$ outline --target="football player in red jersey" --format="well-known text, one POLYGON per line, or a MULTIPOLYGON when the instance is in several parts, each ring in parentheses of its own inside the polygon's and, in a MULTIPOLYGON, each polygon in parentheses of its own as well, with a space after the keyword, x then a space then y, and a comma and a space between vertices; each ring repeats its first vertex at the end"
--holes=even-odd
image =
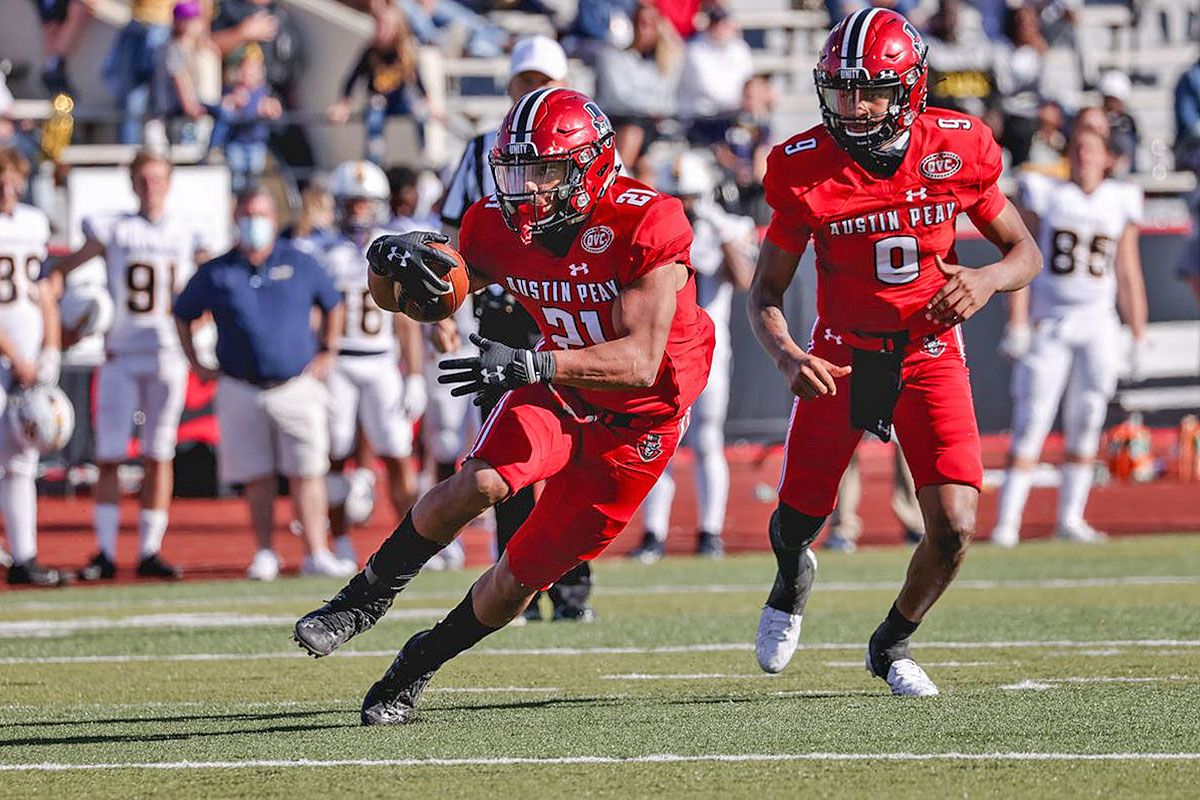
POLYGON ((977 312, 995 292, 1018 290, 1029 283, 1042 265, 1038 248, 1017 212, 995 185, 1001 171, 1001 154, 987 127, 975 117, 926 107, 926 47, 916 29, 896 12, 877 8, 858 11, 839 24, 827 38, 814 73, 824 123, 791 138, 771 151, 764 185, 773 213, 750 292, 749 315, 756 334, 797 395, 788 434, 778 507, 769 527, 779 571, 760 620, 755 644, 759 663, 768 673, 783 670, 797 647, 802 615, 817 567, 810 546, 834 506, 839 479, 865 429, 888 441, 894 424, 915 480, 928 533, 914 552, 904 585, 886 618, 869 640, 866 666, 898 695, 932 696, 938 689, 908 653, 908 639, 956 574, 974 528, 982 471, 980 447, 959 325, 977 312), (783 297, 810 238, 816 252, 818 318, 807 350, 791 338, 782 308, 783 297), (975 270, 959 266, 954 250, 956 217, 963 212, 1002 253, 1001 260, 975 270))
MULTIPOLYGON (((439 666, 518 616, 532 597, 582 561, 597 557, 623 528, 662 473, 686 425, 688 409, 706 384, 714 343, 713 324, 698 305, 690 261, 691 231, 680 201, 616 174, 612 128, 602 110, 583 94, 563 88, 545 88, 526 95, 507 114, 489 158, 498 192, 470 206, 461 225, 460 249, 471 270, 472 290, 500 282, 538 322, 545 339, 539 350, 516 349, 475 336, 479 356, 443 362, 440 382, 457 384, 453 394, 501 395, 461 470, 429 491, 360 572, 333 600, 296 623, 296 641, 314 656, 326 655, 354 635, 372 626, 425 563, 481 512, 523 487, 545 479, 545 490, 500 559, 439 624, 412 637, 363 701, 363 724, 398 724, 410 721, 423 688, 439 666)), ((450 257, 429 245, 446 239, 439 234, 418 232, 378 238, 367 253, 372 293, 383 308, 398 310, 396 287, 405 301, 425 302, 451 289, 432 263, 450 257)))

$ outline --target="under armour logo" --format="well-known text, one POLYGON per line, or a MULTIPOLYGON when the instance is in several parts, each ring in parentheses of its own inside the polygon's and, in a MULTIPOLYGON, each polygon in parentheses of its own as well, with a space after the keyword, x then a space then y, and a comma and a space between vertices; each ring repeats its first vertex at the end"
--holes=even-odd
POLYGON ((834 334, 830 328, 826 328, 824 332, 824 339, 827 341, 834 341, 838 345, 843 345, 843 340, 839 334, 834 334))
POLYGON ((484 368, 481 372, 481 376, 485 384, 499 383, 503 382, 505 376, 504 367, 503 365, 497 365, 494 375, 484 368))
MULTIPOLYGON (((411 256, 410 251, 405 250, 402 255, 399 256, 400 260, 400 266, 401 268, 405 267, 407 262, 411 256)), ((388 255, 389 262, 397 259, 399 251, 399 246, 393 245, 388 255)))
POLYGON ((568 269, 572 277, 582 274, 587 274, 589 270, 586 261, 577 265, 573 264, 569 265, 568 269))
POLYGON ((920 187, 919 189, 906 191, 906 198, 908 202, 912 202, 918 199, 922 200, 926 199, 927 193, 927 187, 920 187))

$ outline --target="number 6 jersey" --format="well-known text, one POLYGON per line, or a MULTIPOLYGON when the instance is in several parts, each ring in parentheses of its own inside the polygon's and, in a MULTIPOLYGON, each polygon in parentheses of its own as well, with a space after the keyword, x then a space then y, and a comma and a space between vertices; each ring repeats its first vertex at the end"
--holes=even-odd
POLYGON ((195 252, 208 249, 199 230, 184 217, 168 213, 154 223, 137 213, 127 212, 86 218, 82 225, 84 235, 104 245, 108 288, 115 305, 115 320, 106 337, 105 348, 110 355, 152 355, 163 351, 178 352, 180 347, 171 310, 175 296, 195 271, 195 252))
POLYGON ((797 135, 771 150, 764 182, 766 198, 774 213, 766 238, 779 248, 792 253, 802 253, 811 236, 816 254, 818 314, 822 323, 841 330, 874 333, 908 331, 911 336, 936 332, 939 326, 925 319, 925 306, 947 280, 934 263, 935 254, 955 263, 956 216, 965 212, 978 224, 992 221, 1004 208, 1007 201, 996 185, 1002 167, 1000 150, 983 122, 966 114, 930 108, 914 121, 904 159, 892 177, 878 177, 860 165, 820 125, 797 135))
POLYGON ((468 209, 460 231, 460 250, 471 268, 509 291, 536 321, 543 336, 542 349, 558 350, 588 347, 625 335, 615 304, 623 288, 658 267, 674 263, 688 265, 689 279, 676 296, 677 304, 662 362, 655 384, 646 388, 614 390, 572 389, 592 405, 615 412, 669 419, 684 413, 706 385, 715 338, 711 320, 697 304, 695 281, 690 265, 692 231, 679 201, 619 175, 581 226, 565 253, 555 255, 537 242, 523 246, 518 235, 507 227, 494 197, 483 198, 468 209))
POLYGON ((1039 217, 1038 239, 1045 266, 1030 285, 1030 318, 1035 321, 1081 311, 1110 315, 1114 312, 1117 290, 1114 264, 1118 242, 1129 223, 1141 222, 1144 195, 1139 187, 1106 178, 1090 195, 1074 183, 1027 172, 1020 179, 1021 204, 1039 217))

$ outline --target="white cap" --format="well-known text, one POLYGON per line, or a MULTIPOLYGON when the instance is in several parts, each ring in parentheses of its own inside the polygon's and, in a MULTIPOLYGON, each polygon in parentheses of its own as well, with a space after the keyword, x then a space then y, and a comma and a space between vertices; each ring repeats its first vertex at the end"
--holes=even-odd
POLYGON ((7 86, 5 76, 0 72, 0 117, 6 116, 14 103, 14 98, 7 86))
POLYGON ((518 41, 512 49, 509 66, 509 78, 526 71, 534 71, 542 74, 555 81, 565 81, 568 74, 568 63, 566 54, 560 45, 554 40, 542 35, 535 35, 518 41))
POLYGON ((1123 101, 1129 98, 1132 88, 1131 79, 1124 73, 1115 70, 1111 70, 1102 74, 1097 87, 1103 97, 1110 97, 1123 101))

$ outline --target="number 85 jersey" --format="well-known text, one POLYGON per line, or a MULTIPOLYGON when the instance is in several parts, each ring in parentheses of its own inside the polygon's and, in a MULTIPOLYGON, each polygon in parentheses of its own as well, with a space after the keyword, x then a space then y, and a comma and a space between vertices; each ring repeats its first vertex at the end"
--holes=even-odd
POLYGON ((1035 321, 1082 311, 1099 315, 1114 314, 1117 288, 1114 266, 1118 242, 1129 224, 1141 222, 1144 196, 1140 187, 1107 178, 1089 195, 1074 183, 1032 173, 1022 175, 1020 182, 1021 205, 1038 216, 1038 239, 1045 266, 1030 285, 1030 317, 1035 321))
POLYGON ((935 255, 956 263, 954 248, 957 216, 965 212, 978 224, 989 222, 1001 213, 1007 201, 996 185, 1002 168, 1000 151, 987 127, 976 117, 940 109, 928 109, 915 120, 902 164, 891 177, 880 177, 860 166, 820 125, 797 135, 771 150, 764 182, 766 198, 774 213, 766 238, 783 251, 802 253, 811 237, 816 253, 818 315, 822 324, 841 330, 871 333, 907 331, 913 336, 937 332, 939 326, 925 319, 925 306, 947 280, 934 263, 935 255))
POLYGON ((667 419, 683 415, 707 383, 714 343, 713 323, 696 302, 695 277, 689 262, 693 234, 680 202, 627 177, 618 176, 563 253, 551 253, 536 237, 531 245, 523 245, 517 233, 508 228, 494 197, 483 198, 468 209, 460 231, 460 250, 472 269, 508 290, 535 320, 544 339, 541 348, 556 350, 588 347, 618 338, 626 332, 616 304, 622 289, 658 267, 678 263, 688 266, 688 279, 676 295, 676 307, 658 376, 651 387, 619 390, 571 389, 591 405, 611 411, 667 419))

